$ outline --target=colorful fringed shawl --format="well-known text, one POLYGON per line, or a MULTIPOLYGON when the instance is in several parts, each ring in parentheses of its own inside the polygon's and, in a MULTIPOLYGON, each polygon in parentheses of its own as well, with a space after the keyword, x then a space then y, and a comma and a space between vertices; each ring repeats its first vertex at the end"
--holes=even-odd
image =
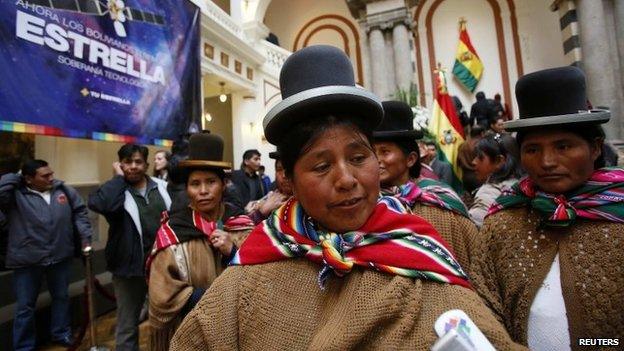
POLYGON ((235 231, 248 230, 254 227, 253 221, 247 215, 229 216, 227 209, 223 217, 225 220, 225 224, 222 220, 216 221, 209 221, 203 218, 200 213, 189 208, 177 212, 170 217, 164 211, 161 220, 161 225, 157 232, 154 245, 146 264, 147 276, 149 278, 149 268, 153 259, 157 253, 171 246, 199 238, 204 238, 208 239, 216 229, 222 229, 226 231, 235 231))
POLYGON ((401 186, 397 186, 381 189, 381 194, 385 196, 392 196, 397 198, 407 207, 411 209, 416 203, 422 203, 428 206, 433 206, 448 210, 469 218, 468 212, 463 202, 453 189, 446 185, 438 181, 430 179, 422 179, 416 182, 411 180, 401 186))
POLYGON ((507 208, 529 205, 540 213, 543 219, 543 224, 551 226, 568 226, 574 223, 575 219, 579 217, 591 220, 600 220, 624 223, 624 169, 612 167, 596 170, 585 184, 579 188, 567 194, 549 194, 537 189, 533 181, 527 176, 500 195, 489 209, 488 216, 507 208))
POLYGON ((470 287, 467 276, 457 262, 447 245, 431 225, 427 222, 415 216, 408 215, 395 198, 381 198, 368 220, 359 230, 342 234, 324 232, 318 229, 295 199, 291 199, 281 207, 272 213, 270 217, 253 230, 231 261, 231 265, 251 265, 302 257, 322 265, 318 280, 322 289, 330 273, 340 276, 347 275, 355 265, 396 275, 470 287), (390 208, 398 206, 403 210, 398 212, 390 208))

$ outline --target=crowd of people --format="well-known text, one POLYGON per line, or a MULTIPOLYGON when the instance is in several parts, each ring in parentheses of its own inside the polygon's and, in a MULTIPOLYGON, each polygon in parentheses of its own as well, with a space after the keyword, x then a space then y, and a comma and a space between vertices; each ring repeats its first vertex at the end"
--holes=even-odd
POLYGON ((90 195, 86 205, 73 188, 55 179, 49 165, 40 159, 25 163, 20 174, 7 174, 0 179, 0 218, 8 227, 7 267, 14 269, 17 304, 13 333, 15 350, 35 349, 33 316, 41 277, 46 276, 52 299, 52 339, 66 344, 71 341, 67 303, 68 263, 78 250, 89 250, 92 233, 86 207, 104 216, 110 227, 105 252, 108 271, 112 272, 117 305, 116 350, 137 350, 141 312, 147 298, 151 350, 272 349, 428 349, 445 341, 444 333, 433 327, 448 312, 470 332, 458 330, 458 337, 477 351, 493 347, 500 350, 576 350, 581 339, 621 340, 624 336, 624 227, 624 171, 609 160, 602 125, 610 119, 610 111, 588 109, 583 71, 571 66, 535 72, 520 78, 515 88, 520 118, 513 121, 497 95, 491 102, 480 92, 466 124, 470 137, 462 146, 458 159, 468 196, 462 196, 450 187, 454 170, 437 156, 436 145, 414 129, 412 108, 400 101, 385 101, 355 85, 352 66, 344 52, 329 46, 310 46, 288 57, 279 76, 283 100, 267 113, 264 122, 265 138, 278 149, 268 155, 274 161, 275 182, 266 177, 259 150, 245 150, 239 170, 223 159, 223 138, 206 130, 154 155, 154 177, 148 176, 148 149, 142 145, 126 144, 119 149, 113 177, 90 195), (469 330, 480 330, 486 339, 477 338, 469 330))

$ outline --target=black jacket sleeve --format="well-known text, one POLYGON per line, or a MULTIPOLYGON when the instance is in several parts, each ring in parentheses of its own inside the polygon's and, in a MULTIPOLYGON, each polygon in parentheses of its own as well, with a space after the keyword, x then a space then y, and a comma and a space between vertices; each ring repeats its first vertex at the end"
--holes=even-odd
POLYGON ((105 216, 117 214, 122 211, 125 199, 125 192, 128 186, 123 176, 117 175, 105 183, 97 190, 93 193, 89 195, 88 203, 88 207, 92 210, 105 216))
POLYGON ((0 178, 0 207, 7 209, 13 205, 15 197, 15 192, 22 182, 23 177, 19 174, 13 173, 8 173, 0 178))
POLYGON ((91 243, 93 232, 92 226, 88 216, 88 210, 82 198, 76 190, 72 187, 64 185, 64 190, 69 199, 72 206, 72 212, 73 224, 80 235, 83 246, 91 243))

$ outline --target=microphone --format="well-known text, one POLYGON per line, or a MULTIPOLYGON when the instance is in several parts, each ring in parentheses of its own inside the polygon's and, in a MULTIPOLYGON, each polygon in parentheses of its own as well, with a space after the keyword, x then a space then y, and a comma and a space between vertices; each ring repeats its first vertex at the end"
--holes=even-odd
POLYGON ((450 310, 440 315, 433 326, 439 338, 430 350, 435 351, 496 351, 489 341, 476 325, 463 310, 450 310))

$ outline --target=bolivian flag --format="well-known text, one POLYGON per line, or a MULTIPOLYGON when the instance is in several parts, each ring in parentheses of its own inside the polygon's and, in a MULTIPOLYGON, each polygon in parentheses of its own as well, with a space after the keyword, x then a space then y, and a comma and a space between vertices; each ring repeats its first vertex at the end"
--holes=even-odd
POLYGON ((470 92, 474 92, 475 89, 482 75, 484 68, 482 63, 479 57, 471 43, 466 27, 466 21, 462 19, 460 22, 460 31, 459 42, 456 54, 456 58, 452 72, 455 76, 470 92))
POLYGON ((461 178, 462 180, 462 172, 457 161, 458 150, 460 146, 465 140, 464 131, 459 118, 456 112, 452 98, 448 93, 444 71, 438 64, 438 68, 435 72, 436 82, 435 100, 433 105, 432 116, 428 127, 431 133, 435 136, 439 151, 438 154, 438 159, 449 163, 452 165, 454 175, 453 184, 449 184, 457 191, 461 193, 462 189, 461 178))

